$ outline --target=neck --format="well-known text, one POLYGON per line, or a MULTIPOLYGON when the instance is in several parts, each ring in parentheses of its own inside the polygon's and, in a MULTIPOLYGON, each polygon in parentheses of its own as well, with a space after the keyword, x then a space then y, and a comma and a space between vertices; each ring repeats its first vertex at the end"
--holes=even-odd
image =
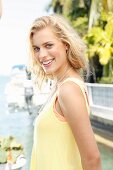
POLYGON ((69 76, 69 73, 72 69, 72 67, 66 67, 62 72, 62 73, 57 76, 57 83, 60 83, 64 80, 69 76))
POLYGON ((71 71, 74 69, 70 66, 67 67, 67 65, 64 70, 63 68, 62 74, 60 71, 60 74, 56 74, 58 75, 54 77, 56 77, 56 81, 53 82, 56 83, 52 85, 53 89, 52 87, 53 90, 52 95, 53 95, 55 91, 56 91, 58 87, 65 79, 69 77, 70 70, 71 71))

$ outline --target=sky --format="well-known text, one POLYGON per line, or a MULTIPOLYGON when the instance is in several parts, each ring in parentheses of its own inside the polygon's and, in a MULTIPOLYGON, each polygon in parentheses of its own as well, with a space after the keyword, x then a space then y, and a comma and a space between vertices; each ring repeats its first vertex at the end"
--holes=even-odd
POLYGON ((3 0, 2 3, 2 9, 3 11, 2 16, 0 20, 0 74, 9 74, 13 65, 20 64, 27 64, 29 54, 28 53, 28 34, 30 27, 30 26, 34 20, 35 19, 40 16, 44 15, 48 15, 49 13, 53 13, 51 11, 48 13, 46 10, 47 5, 52 1, 50 0, 3 0))

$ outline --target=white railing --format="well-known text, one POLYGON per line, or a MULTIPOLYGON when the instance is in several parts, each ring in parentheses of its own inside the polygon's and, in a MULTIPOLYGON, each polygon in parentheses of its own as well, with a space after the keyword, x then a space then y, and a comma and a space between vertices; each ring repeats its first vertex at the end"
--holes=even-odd
POLYGON ((100 117, 107 120, 113 121, 113 85, 109 84, 105 84, 91 83, 86 83, 89 95, 89 101, 91 108, 91 113, 96 116, 100 117))

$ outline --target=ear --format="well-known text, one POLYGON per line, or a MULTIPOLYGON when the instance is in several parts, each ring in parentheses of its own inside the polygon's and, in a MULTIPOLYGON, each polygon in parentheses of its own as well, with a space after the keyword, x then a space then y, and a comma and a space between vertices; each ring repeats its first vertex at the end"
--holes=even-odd
POLYGON ((69 46, 66 42, 65 45, 66 50, 70 49, 69 48, 69 46))

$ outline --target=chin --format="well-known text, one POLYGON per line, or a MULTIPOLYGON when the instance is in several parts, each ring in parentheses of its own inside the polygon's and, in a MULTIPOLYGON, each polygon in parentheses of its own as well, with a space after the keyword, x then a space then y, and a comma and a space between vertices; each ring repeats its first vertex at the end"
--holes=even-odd
POLYGON ((48 75, 52 75, 54 72, 54 70, 52 69, 46 69, 44 68, 45 73, 48 75))
POLYGON ((52 75, 52 71, 50 70, 44 70, 47 75, 52 75))

